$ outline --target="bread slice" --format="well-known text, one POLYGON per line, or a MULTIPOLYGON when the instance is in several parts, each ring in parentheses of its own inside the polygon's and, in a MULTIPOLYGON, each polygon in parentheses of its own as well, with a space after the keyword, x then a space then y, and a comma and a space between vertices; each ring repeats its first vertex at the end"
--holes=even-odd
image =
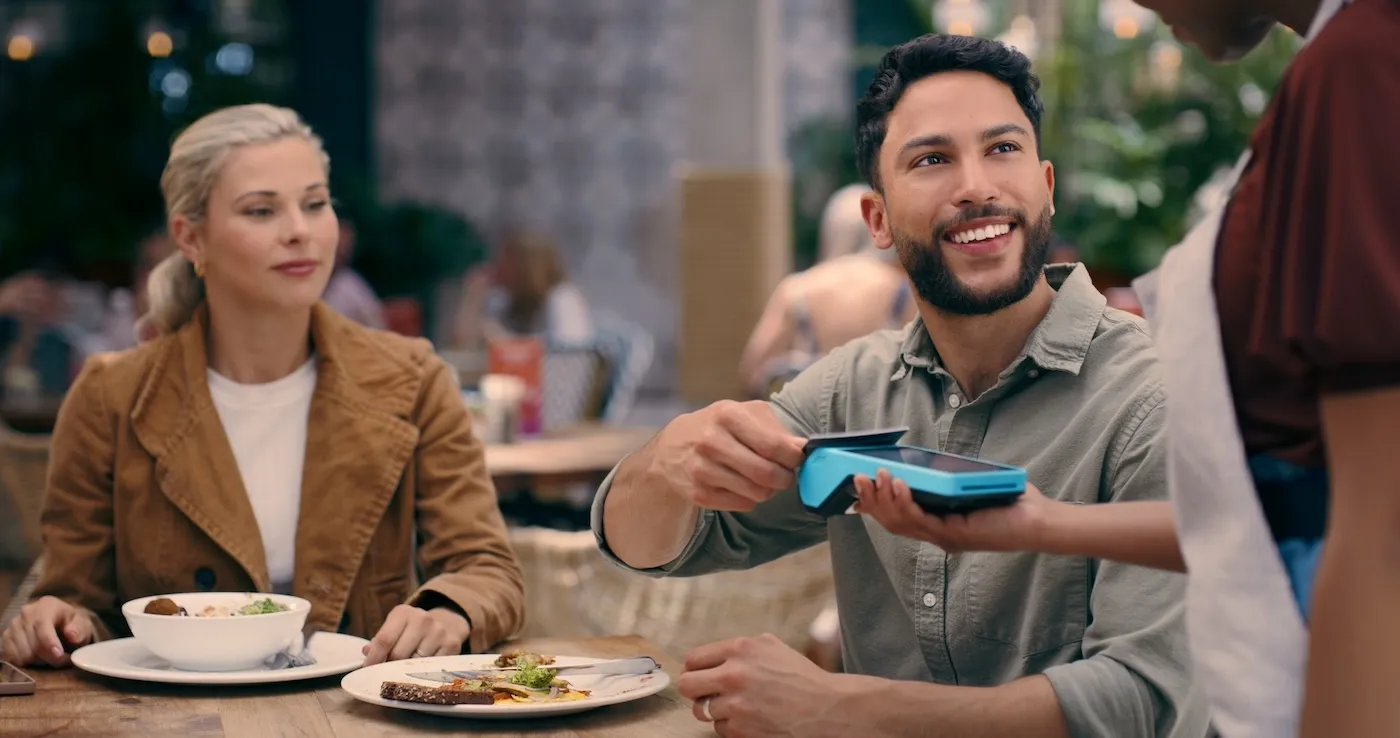
POLYGON ((491 705, 495 702, 493 692, 486 690, 464 690, 430 687, 408 683, 387 681, 382 683, 380 695, 383 699, 427 704, 446 705, 491 705))

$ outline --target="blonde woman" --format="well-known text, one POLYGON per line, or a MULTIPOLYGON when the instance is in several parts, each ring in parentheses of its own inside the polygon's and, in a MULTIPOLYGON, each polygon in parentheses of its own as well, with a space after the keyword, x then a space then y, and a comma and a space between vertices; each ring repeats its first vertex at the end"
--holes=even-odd
POLYGON ((175 141, 161 181, 172 237, 179 248, 150 277, 150 311, 142 320, 158 337, 130 351, 94 358, 84 367, 59 414, 43 516, 45 571, 34 598, 6 631, 0 646, 13 662, 61 666, 74 646, 127 634, 120 603, 145 595, 195 590, 288 592, 312 601, 309 624, 367 637, 366 662, 486 650, 522 624, 523 585, 490 481, 452 374, 426 343, 360 327, 319 302, 335 262, 337 223, 327 188, 328 160, 318 140, 292 111, 262 104, 225 108, 196 121, 175 141))
POLYGON ((569 282, 554 242, 541 234, 528 231, 513 231, 502 239, 493 264, 473 270, 465 279, 462 299, 455 326, 454 343, 468 349, 498 336, 537 336, 554 345, 584 344, 594 337, 594 329, 587 300, 576 286, 569 282))

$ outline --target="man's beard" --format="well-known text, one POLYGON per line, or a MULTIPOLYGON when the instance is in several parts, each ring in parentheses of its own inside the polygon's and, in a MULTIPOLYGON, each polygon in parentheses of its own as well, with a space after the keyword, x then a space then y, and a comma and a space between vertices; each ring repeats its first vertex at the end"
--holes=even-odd
POLYGON ((893 232, 894 244, 903 266, 919 298, 942 312, 966 316, 985 315, 997 312, 1024 299, 1030 293, 1041 276, 1047 260, 1052 234, 1050 210, 1048 204, 1042 211, 1034 224, 1029 226, 1024 212, 992 205, 966 210, 953 220, 938 226, 929 242, 920 242, 905 233, 893 232), (950 229, 974 220, 989 217, 1011 218, 1016 227, 1023 235, 1024 246, 1018 275, 1012 283, 986 294, 980 294, 971 290, 948 269, 943 257, 944 234, 950 229))

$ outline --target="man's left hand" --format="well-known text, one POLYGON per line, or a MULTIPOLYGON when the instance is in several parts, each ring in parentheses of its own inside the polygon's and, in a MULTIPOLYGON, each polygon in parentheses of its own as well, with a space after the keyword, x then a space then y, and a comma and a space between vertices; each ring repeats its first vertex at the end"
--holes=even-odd
POLYGON ((465 617, 449 608, 441 607, 428 610, 404 604, 394 608, 379 631, 364 649, 366 666, 387 661, 459 654, 470 633, 470 624, 465 617))
POLYGON ((825 671, 772 635, 719 642, 694 649, 686 656, 685 671, 676 682, 680 695, 694 702, 693 711, 698 720, 714 723, 716 733, 725 738, 781 736, 844 737, 860 734, 861 716, 850 707, 858 701, 846 698, 856 696, 850 680, 825 671))

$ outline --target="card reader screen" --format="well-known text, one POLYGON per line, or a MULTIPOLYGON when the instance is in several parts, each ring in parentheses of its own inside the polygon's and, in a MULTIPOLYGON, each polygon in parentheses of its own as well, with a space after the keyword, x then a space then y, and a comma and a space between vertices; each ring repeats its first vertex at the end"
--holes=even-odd
POLYGON ((1005 467, 995 465, 915 448, 899 447, 900 448, 852 449, 851 452, 949 473, 1004 471, 1005 467))

